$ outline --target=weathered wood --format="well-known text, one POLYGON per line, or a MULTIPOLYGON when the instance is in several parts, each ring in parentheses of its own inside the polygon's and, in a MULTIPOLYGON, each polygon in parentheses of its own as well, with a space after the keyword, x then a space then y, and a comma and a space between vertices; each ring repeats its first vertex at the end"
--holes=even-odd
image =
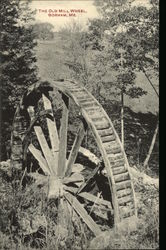
POLYGON ((121 174, 127 172, 125 167, 123 166, 121 167, 119 167, 113 168, 113 174, 116 175, 121 174))
POLYGON ((48 174, 49 176, 50 172, 49 167, 46 161, 43 157, 41 153, 38 149, 35 148, 33 144, 30 144, 28 147, 29 150, 37 161, 38 161, 41 168, 46 175, 48 174))
MULTIPOLYGON (((45 158, 48 165, 49 171, 49 173, 53 173, 53 159, 52 154, 49 148, 46 140, 42 130, 40 126, 34 126, 34 130, 38 140, 41 148, 43 152, 45 158)), ((35 118, 35 113, 34 108, 33 106, 29 106, 27 109, 28 112, 31 120, 32 122, 35 118)), ((35 154, 39 156, 39 152, 38 154, 35 154)))
POLYGON ((90 229, 95 235, 95 236, 100 235, 102 231, 101 231, 99 227, 94 221, 88 214, 86 210, 84 208, 82 204, 72 195, 68 193, 64 195, 67 200, 70 204, 80 216, 82 219, 90 229))
POLYGON ((79 196, 96 204, 105 206, 111 209, 109 210, 112 210, 111 202, 108 201, 100 198, 90 193, 84 192, 80 193, 77 195, 79 196))
POLYGON ((65 185, 64 186, 64 190, 68 191, 74 194, 76 193, 78 188, 72 187, 65 185))
POLYGON ((89 96, 87 94, 83 95, 81 93, 80 97, 79 95, 77 95, 77 99, 81 102, 83 99, 83 101, 89 99, 89 96))
POLYGON ((103 143, 103 145, 106 150, 110 150, 111 153, 111 149, 119 146, 116 141, 110 141, 112 142, 107 142, 103 143))
POLYGON ((97 173, 101 167, 100 165, 96 167, 91 173, 88 177, 86 181, 80 186, 77 192, 78 194, 87 186, 89 182, 97 173))
MULTIPOLYGON (((120 191, 126 191, 129 187, 132 191, 133 202, 133 208, 136 215, 136 207, 134 201, 134 193, 133 184, 130 175, 128 163, 122 144, 118 136, 110 119, 99 103, 95 99, 85 88, 78 85, 79 84, 74 84, 68 81, 64 81, 63 83, 58 82, 54 82, 50 85, 57 87, 59 91, 70 97, 80 109, 80 111, 85 119, 95 138, 99 149, 103 159, 107 173, 108 180, 111 191, 114 210, 114 217, 115 227, 119 222, 119 217, 121 217, 121 213, 119 209, 120 207, 118 203, 119 198, 118 193, 120 191), (129 174, 129 181, 115 182, 115 171, 117 172, 120 171, 119 164, 123 166, 129 174), (108 141, 112 146, 107 149, 103 146, 108 141), (115 136, 115 144, 111 143, 113 138, 112 135, 115 136), (120 161, 116 161, 116 157, 118 157, 120 161), (81 98, 81 96, 85 96, 86 94, 86 98, 81 98), (110 136, 109 141, 108 140, 107 136, 110 136), (99 119, 102 118, 103 122, 99 119), (115 170, 116 167, 119 170, 115 170), (123 157, 119 156, 122 154, 123 157), (104 124, 108 122, 108 124, 104 124), (109 125, 109 127, 106 126, 109 125)), ((66 155, 66 151, 62 150, 62 155, 66 155)), ((60 165, 65 167, 66 162, 60 165)), ((37 88, 41 85, 38 83, 37 88)), ((29 90, 29 93, 33 91, 34 90, 29 90)), ((38 90, 42 93, 42 89, 38 90)), ((125 208, 125 205, 121 206, 125 208)), ((64 140, 62 143, 64 144, 64 140)), ((60 160, 59 158, 58 164, 60 160)), ((83 184, 86 185, 86 183, 83 184)))
POLYGON ((114 154, 119 153, 121 152, 121 148, 118 146, 117 146, 110 148, 106 148, 106 151, 108 155, 114 153, 114 154))
POLYGON ((68 177, 63 178, 63 183, 65 184, 74 183, 75 185, 78 184, 79 185, 80 184, 81 185, 84 181, 84 176, 82 174, 78 173, 72 173, 71 176, 66 176, 68 177))
POLYGON ((97 165, 102 162, 101 161, 98 157, 95 156, 97 155, 94 154, 89 150, 85 148, 81 147, 79 149, 79 153, 83 154, 84 156, 88 158, 91 162, 97 165))
POLYGON ((104 161, 107 173, 107 176, 110 188, 112 195, 112 200, 114 208, 114 213, 115 225, 116 223, 116 226, 119 221, 120 220, 118 210, 118 204, 116 194, 116 190, 115 183, 112 171, 111 166, 108 159, 106 150, 105 149, 102 142, 100 137, 98 133, 97 127, 91 122, 90 117, 88 117, 87 113, 83 111, 83 114, 86 119, 86 120, 88 124, 91 128, 93 132, 95 135, 95 139, 97 144, 100 149, 100 151, 104 161))
POLYGON ((69 156, 67 163, 66 171, 65 175, 67 176, 68 174, 69 176, 72 170, 72 167, 76 159, 80 147, 85 134, 85 128, 83 125, 80 129, 79 127, 79 130, 77 134, 71 150, 69 156))
POLYGON ((132 202, 133 200, 133 199, 132 195, 128 195, 120 198, 118 198, 118 201, 119 205, 124 205, 129 202, 132 202))
POLYGON ((115 136, 113 135, 109 136, 106 136, 101 138, 102 142, 104 143, 108 142, 115 141, 115 136))
POLYGON ((84 109, 88 108, 87 109, 93 107, 94 107, 98 106, 95 104, 97 103, 93 101, 89 101, 89 102, 82 104, 83 108, 86 108, 84 109))
POLYGON ((62 97, 64 101, 62 114, 61 123, 60 134, 59 151, 58 167, 57 174, 58 176, 63 177, 65 172, 66 166, 66 161, 67 143, 67 137, 68 123, 68 119, 69 109, 68 111, 69 105, 69 100, 67 96, 63 95, 62 96, 62 97))
POLYGON ((98 129, 108 129, 110 127, 109 122, 105 119, 101 119, 101 120, 94 122, 94 124, 97 130, 98 129))
POLYGON ((46 109, 48 110, 44 110, 37 112, 37 113, 33 119, 31 119, 31 122, 29 126, 26 131, 25 136, 23 138, 23 143, 26 141, 29 136, 30 132, 32 131, 33 127, 38 119, 38 118, 43 116, 48 115, 50 114, 52 110, 50 109, 46 109))
POLYGON ((122 166, 126 165, 125 164, 125 163, 124 159, 120 159, 114 160, 114 158, 109 157, 109 160, 113 168, 115 167, 116 168, 122 166))
POLYGON ((124 159, 124 157, 122 153, 115 153, 117 154, 112 153, 110 154, 108 154, 108 159, 111 160, 112 160, 112 159, 116 161, 119 160, 124 159))
POLYGON ((54 167, 55 162, 54 164, 54 159, 51 151, 46 140, 43 132, 40 126, 34 126, 34 130, 36 134, 38 140, 43 153, 46 160, 48 164, 50 172, 53 173, 54 173, 53 170, 55 166, 54 167))
POLYGON ((83 107, 87 107, 92 106, 96 104, 96 103, 90 98, 85 101, 87 102, 83 102, 82 105, 83 107))
POLYGON ((81 104, 82 104, 91 102, 91 98, 87 98, 89 97, 83 99, 79 98, 78 99, 81 104))
POLYGON ((125 189, 130 187, 131 189, 131 180, 127 180, 125 181, 116 183, 116 188, 117 192, 119 190, 125 189))
POLYGON ((94 208, 92 212, 99 217, 105 220, 108 220, 108 215, 106 211, 103 212, 103 211, 95 209, 94 208))
POLYGON ((110 128, 106 129, 102 129, 100 130, 99 128, 98 132, 99 136, 103 137, 108 136, 114 135, 113 134, 113 130, 110 128))
MULTIPOLYGON (((59 146, 59 139, 57 130, 56 125, 53 114, 53 110, 51 113, 52 119, 48 118, 46 118, 49 134, 52 150, 54 161, 54 166, 53 170, 54 174, 57 174, 58 162, 59 146)), ((44 94, 42 96, 45 110, 46 109, 51 109, 52 111, 52 106, 50 101, 44 94)))
POLYGON ((119 174, 114 176, 115 182, 118 183, 116 182, 121 182, 129 179, 129 175, 127 171, 126 173, 119 174))
POLYGON ((127 189, 117 191, 117 197, 120 198, 125 196, 133 194, 132 193, 132 192, 131 188, 125 188, 127 189))

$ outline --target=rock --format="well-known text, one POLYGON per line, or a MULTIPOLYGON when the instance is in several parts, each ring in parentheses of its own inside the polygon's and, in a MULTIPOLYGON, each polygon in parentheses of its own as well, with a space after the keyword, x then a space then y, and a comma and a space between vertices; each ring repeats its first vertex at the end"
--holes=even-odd
POLYGON ((6 174, 11 177, 12 173, 12 168, 10 163, 10 159, 6 160, 8 161, 4 161, 0 162, 0 171, 4 172, 6 174))

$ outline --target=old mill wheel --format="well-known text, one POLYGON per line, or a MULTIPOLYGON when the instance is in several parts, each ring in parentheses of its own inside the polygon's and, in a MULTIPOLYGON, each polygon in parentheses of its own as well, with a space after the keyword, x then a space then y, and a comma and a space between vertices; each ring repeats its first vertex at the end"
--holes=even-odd
POLYGON ((93 233, 96 236, 102 232, 104 223, 110 226, 118 227, 122 222, 129 223, 136 215, 136 209, 133 185, 129 171, 129 165, 124 150, 117 134, 109 117, 95 98, 83 87, 72 81, 67 80, 65 81, 56 81, 52 83, 45 82, 37 83, 29 88, 24 95, 16 111, 14 119, 12 137, 12 149, 11 160, 14 168, 21 168, 35 179, 35 175, 40 175, 46 178, 48 182, 48 199, 58 199, 63 202, 57 203, 60 204, 66 202, 67 206, 75 212, 93 233), (98 158, 87 148, 85 148, 89 140, 87 134, 90 134, 96 144, 98 158), (92 162, 88 166, 81 160, 84 156, 92 162), (113 221, 109 218, 113 217, 113 221))

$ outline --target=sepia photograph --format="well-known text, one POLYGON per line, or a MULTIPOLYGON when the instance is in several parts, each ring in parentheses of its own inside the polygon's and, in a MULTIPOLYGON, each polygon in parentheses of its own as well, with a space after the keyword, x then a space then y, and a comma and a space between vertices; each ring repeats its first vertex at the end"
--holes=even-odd
POLYGON ((126 249, 159 249, 159 0, 0 0, 1 23, 0 28, 0 249, 5 250, 103 250, 126 249))

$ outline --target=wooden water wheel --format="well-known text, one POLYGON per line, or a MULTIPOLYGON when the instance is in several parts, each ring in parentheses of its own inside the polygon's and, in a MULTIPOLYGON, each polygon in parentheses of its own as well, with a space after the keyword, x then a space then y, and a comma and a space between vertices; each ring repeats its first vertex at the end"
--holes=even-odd
POLYGON ((69 207, 74 210, 77 215, 81 217, 81 221, 97 236, 102 232, 103 223, 112 226, 118 227, 123 222, 127 223, 136 217, 136 209, 133 185, 129 171, 129 165, 123 148, 119 138, 109 117, 95 98, 83 87, 72 81, 67 80, 65 81, 55 81, 51 83, 45 82, 35 84, 29 88, 24 95, 16 111, 13 124, 11 161, 14 168, 22 169, 33 176, 33 173, 46 177, 48 181, 48 199, 56 199, 65 200, 69 207), (87 130, 96 144, 98 158, 86 147, 88 143, 87 130), (88 166, 83 160, 83 156, 91 162, 88 166), (113 223, 109 218, 113 217, 113 223), (101 218, 102 222, 96 218, 101 218), (74 115, 70 114, 74 111, 74 115))

